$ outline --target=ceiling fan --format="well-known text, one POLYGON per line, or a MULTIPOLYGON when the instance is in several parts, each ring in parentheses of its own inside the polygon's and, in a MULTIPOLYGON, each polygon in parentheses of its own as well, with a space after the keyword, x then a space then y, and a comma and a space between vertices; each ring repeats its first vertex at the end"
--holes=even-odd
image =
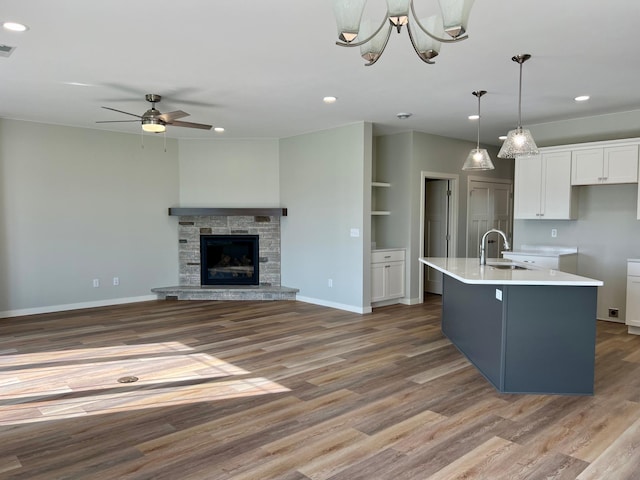
POLYGON ((155 133, 161 133, 165 131, 167 125, 210 130, 213 126, 204 124, 181 121, 177 120, 190 115, 180 110, 166 113, 162 113, 155 108, 155 104, 161 101, 161 96, 157 94, 146 94, 145 99, 152 104, 151 108, 146 111, 143 115, 139 115, 108 107, 103 106, 102 108, 137 117, 135 120, 96 121, 96 123, 140 122, 144 131, 155 133))

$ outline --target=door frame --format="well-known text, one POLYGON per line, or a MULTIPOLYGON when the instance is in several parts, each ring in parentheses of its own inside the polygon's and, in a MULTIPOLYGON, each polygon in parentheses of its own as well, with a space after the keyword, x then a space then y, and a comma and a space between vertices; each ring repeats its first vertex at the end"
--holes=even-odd
MULTIPOLYGON (((449 257, 455 258, 457 249, 458 219, 458 206, 459 174, 449 174, 438 172, 421 171, 420 180, 420 200, 419 257, 424 257, 424 235, 425 227, 424 222, 426 193, 425 192, 425 183, 427 179, 442 180, 446 180, 450 181, 450 188, 451 192, 449 204, 449 213, 448 217, 450 237, 449 244, 450 242, 449 257)), ((424 269, 426 266, 421 262, 419 262, 419 289, 418 303, 424 302, 424 269)))
MULTIPOLYGON (((469 230, 470 214, 469 201, 472 182, 474 181, 486 183, 492 183, 507 184, 511 185, 511 190, 509 208, 511 220, 511 232, 505 232, 509 237, 509 233, 513 237, 513 199, 514 183, 513 179, 508 179, 477 176, 470 176, 467 177, 467 190, 466 194, 467 204, 467 210, 466 208, 467 215, 465 227, 466 236, 465 241, 465 256, 468 255, 469 247, 469 230)), ((513 243, 513 238, 508 240, 513 243)))

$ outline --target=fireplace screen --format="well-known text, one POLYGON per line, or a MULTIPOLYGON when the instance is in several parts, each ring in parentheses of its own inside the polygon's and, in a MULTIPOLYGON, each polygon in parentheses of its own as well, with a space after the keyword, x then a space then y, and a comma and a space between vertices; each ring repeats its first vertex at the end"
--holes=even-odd
POLYGON ((202 235, 200 239, 201 265, 201 285, 259 285, 259 264, 258 235, 202 235))

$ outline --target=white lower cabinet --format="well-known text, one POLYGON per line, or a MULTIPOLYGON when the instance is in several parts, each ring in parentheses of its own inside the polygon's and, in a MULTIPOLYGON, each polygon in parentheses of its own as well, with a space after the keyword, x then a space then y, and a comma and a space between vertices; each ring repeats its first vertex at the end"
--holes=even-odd
POLYGON ((405 249, 386 249, 384 250, 376 250, 372 252, 371 265, 371 302, 377 302, 405 297, 405 249))
POLYGON ((629 333, 640 334, 640 260, 629 260, 627 263, 627 280, 626 303, 626 313, 625 322, 628 327, 629 333))
POLYGON ((502 254, 504 258, 523 263, 527 263, 540 268, 557 270, 568 273, 577 274, 577 253, 567 254, 545 254, 525 253, 504 251, 502 254))

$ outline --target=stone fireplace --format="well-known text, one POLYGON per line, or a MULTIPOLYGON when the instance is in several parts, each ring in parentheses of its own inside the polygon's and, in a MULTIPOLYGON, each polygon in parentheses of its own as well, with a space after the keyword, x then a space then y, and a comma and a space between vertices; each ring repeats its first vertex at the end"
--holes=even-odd
MULTIPOLYGON (((296 289, 281 286, 280 227, 280 215, 273 215, 217 214, 220 209, 213 215, 199 214, 201 210, 206 213, 215 209, 169 209, 170 215, 177 215, 179 211, 187 211, 191 215, 179 215, 178 224, 179 285, 174 287, 164 287, 151 289, 162 299, 199 300, 203 299, 220 300, 295 300, 296 289), (232 282, 223 282, 213 285, 202 285, 203 276, 201 260, 201 239, 207 237, 218 237, 222 236, 248 237, 252 236, 257 238, 258 248, 257 260, 258 279, 254 284, 244 285, 232 282)), ((232 209, 226 209, 223 213, 233 213, 232 209)), ((242 213, 247 213, 242 209, 237 209, 242 213)))

